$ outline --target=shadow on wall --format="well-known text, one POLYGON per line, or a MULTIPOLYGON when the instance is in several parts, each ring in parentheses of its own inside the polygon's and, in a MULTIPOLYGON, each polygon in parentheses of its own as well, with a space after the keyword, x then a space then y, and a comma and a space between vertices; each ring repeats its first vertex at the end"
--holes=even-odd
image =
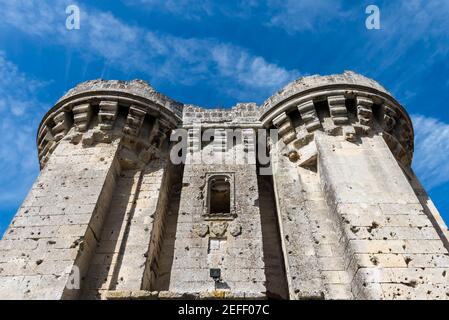
POLYGON ((289 299, 287 280, 286 279, 284 260, 280 240, 281 239, 278 224, 272 178, 270 175, 258 175, 259 205, 261 220, 262 235, 266 282, 267 297, 274 299, 289 299))
POLYGON ((172 184, 169 193, 169 202, 165 219, 165 225, 162 244, 159 256, 158 257, 158 265, 157 274, 154 283, 150 285, 152 291, 167 291, 169 290, 172 267, 174 256, 176 232, 178 219, 180 200, 182 186, 183 166, 176 166, 174 169, 172 184))

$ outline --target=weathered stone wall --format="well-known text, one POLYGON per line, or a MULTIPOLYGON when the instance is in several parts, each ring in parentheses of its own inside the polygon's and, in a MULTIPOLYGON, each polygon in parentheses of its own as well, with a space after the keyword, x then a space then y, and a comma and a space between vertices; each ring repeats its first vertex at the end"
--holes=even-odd
POLYGON ((423 208, 424 213, 426 214, 436 231, 439 235, 446 249, 449 251, 449 230, 437 209, 420 182, 411 168, 406 168, 404 171, 415 193, 423 208))
POLYGON ((110 85, 104 81, 84 83, 63 97, 46 115, 39 130, 37 143, 42 170, 40 175, 0 244, 1 252, 0 277, 4 277, 0 298, 65 299, 81 297, 86 298, 103 297, 105 291, 119 288, 137 290, 147 287, 153 279, 152 264, 159 253, 160 242, 166 208, 169 184, 167 135, 177 122, 180 109, 176 103, 153 91, 143 82, 117 83, 110 85), (142 90, 148 90, 144 95, 136 96, 142 90), (129 83, 134 90, 126 90, 129 83))
POLYGON ((325 187, 327 200, 334 213, 341 218, 347 244, 346 264, 352 279, 351 283, 353 293, 356 298, 373 299, 433 299, 444 298, 449 290, 447 274, 449 270, 449 256, 442 240, 429 220, 402 171, 382 138, 374 137, 357 145, 323 136, 317 139, 321 180, 325 187), (356 164, 348 167, 348 163, 356 164))
POLYGON ((94 257, 91 262, 84 291, 83 298, 102 298, 108 290, 139 290, 149 286, 154 279, 154 262, 157 258, 159 250, 161 234, 166 210, 166 192, 160 192, 168 184, 164 175, 164 171, 167 165, 165 161, 154 160, 142 169, 135 169, 123 170, 118 174, 116 186, 112 194, 112 200, 110 204, 106 219, 94 257))
POLYGON ((186 105, 183 109, 183 125, 185 126, 191 124, 200 122, 203 124, 210 123, 214 124, 221 123, 222 126, 227 127, 244 127, 248 125, 259 124, 260 111, 255 103, 239 103, 231 108, 223 109, 206 109, 192 105, 186 105))
POLYGON ((155 278, 146 289, 158 292, 168 292, 174 256, 174 251, 179 211, 180 197, 182 186, 182 178, 183 166, 181 165, 171 167, 171 179, 169 184, 167 184, 167 199, 168 203, 162 232, 162 239, 159 254, 157 255, 156 268, 152 268, 152 271, 155 271, 155 278))
POLYGON ((310 84, 294 83, 265 104, 264 122, 278 129, 281 140, 272 147, 271 153, 274 164, 274 177, 283 247, 291 298, 363 299, 447 299, 449 292, 446 278, 448 257, 447 228, 410 168, 413 146, 411 125, 408 117, 394 99, 380 86, 361 88, 367 83, 347 81, 351 74, 346 74, 342 77, 326 78, 313 77, 310 84), (341 90, 340 82, 347 82, 345 91, 341 90))
POLYGON ((91 255, 96 246, 108 205, 115 179, 117 144, 102 144, 92 148, 83 148, 80 144, 74 145, 64 139, 56 148, 15 217, 0 243, 0 297, 18 299, 63 299, 77 297, 77 290, 70 290, 66 288, 71 272, 78 272, 72 267, 79 268, 82 277, 87 270, 91 255))
POLYGON ((286 269, 290 299, 303 298, 322 298, 323 285, 320 273, 318 267, 317 247, 312 232, 312 213, 305 203, 305 199, 302 192, 301 182, 299 178, 297 170, 293 164, 283 157, 279 157, 273 151, 273 176, 278 212, 278 218, 286 269))
POLYGON ((0 299, 99 299, 243 298, 322 299, 449 299, 449 232, 439 213, 411 169, 413 150, 413 130, 411 121, 403 107, 377 82, 351 72, 338 75, 305 77, 290 83, 259 107, 253 103, 240 103, 228 109, 206 109, 173 101, 138 79, 130 82, 95 80, 82 83, 64 95, 45 116, 38 130, 37 143, 41 172, 0 243, 0 299), (169 154, 176 148, 169 135, 177 128, 188 130, 185 163, 172 163, 169 154), (280 140, 270 139, 268 145, 256 144, 258 129, 276 129, 280 140), (272 167, 256 158, 256 151, 269 152, 272 167), (209 273, 218 268, 222 272, 216 283, 209 273))
MULTIPOLYGON (((183 176, 179 210, 174 247, 174 255, 170 277, 169 290, 176 293, 198 293, 222 289, 242 296, 263 296, 265 291, 265 280, 261 220, 258 204, 259 198, 254 149, 248 149, 252 144, 240 142, 228 150, 226 145, 224 129, 216 128, 214 141, 202 148, 192 145, 187 156, 183 176), (207 190, 210 178, 217 174, 227 176, 231 185, 231 213, 227 216, 214 216, 208 214, 208 194, 207 190), (216 286, 209 274, 211 268, 220 268, 222 281, 216 286), (240 165, 238 158, 243 153, 248 161, 240 165), (216 138, 223 136, 223 140, 216 138)), ((243 134, 253 138, 252 130, 243 134)))
POLYGON ((268 175, 258 175, 259 207, 261 217, 262 237, 262 241, 264 257, 266 282, 266 290, 268 298, 283 299, 288 299, 288 285, 286 280, 285 267, 283 256, 280 233, 279 229, 276 202, 273 186, 272 176, 268 175))

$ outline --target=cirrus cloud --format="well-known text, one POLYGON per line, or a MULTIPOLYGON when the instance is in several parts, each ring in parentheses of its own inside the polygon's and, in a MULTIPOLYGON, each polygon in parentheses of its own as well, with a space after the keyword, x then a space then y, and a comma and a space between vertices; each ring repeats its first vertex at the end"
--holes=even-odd
POLYGON ((414 169, 426 188, 431 189, 449 181, 449 124, 433 118, 415 114, 412 118, 415 134, 415 148, 413 164, 414 169))
POLYGON ((299 76, 298 70, 288 70, 239 46, 228 43, 224 43, 212 38, 185 38, 144 28, 124 22, 110 13, 97 10, 86 6, 81 8, 81 30, 71 31, 65 29, 65 6, 71 2, 66 0, 46 1, 14 1, 0 0, 1 4, 8 13, 6 18, 0 21, 0 28, 15 28, 30 36, 73 48, 82 54, 95 58, 103 59, 105 63, 126 72, 137 71, 145 73, 150 81, 176 81, 185 85, 192 85, 202 81, 216 86, 226 94, 238 94, 240 99, 249 97, 248 92, 255 98, 261 101, 276 90, 299 76))

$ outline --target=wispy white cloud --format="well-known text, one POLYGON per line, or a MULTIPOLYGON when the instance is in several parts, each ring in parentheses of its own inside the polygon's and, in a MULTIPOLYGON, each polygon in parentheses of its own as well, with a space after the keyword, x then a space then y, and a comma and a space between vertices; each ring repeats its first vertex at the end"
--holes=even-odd
POLYGON ((252 10, 260 7, 262 1, 256 0, 219 1, 211 0, 204 0, 200 1, 196 0, 124 0, 125 4, 144 10, 155 12, 156 11, 171 14, 185 20, 200 20, 206 17, 210 17, 220 15, 236 18, 247 18, 251 16, 252 10))
MULTIPOLYGON (((425 42, 436 36, 440 36, 449 37, 449 22, 447 15, 449 8, 449 3, 445 0, 435 0, 431 1, 423 0, 410 0, 408 1, 388 2, 381 9, 384 34, 388 36, 388 40, 395 39, 400 41, 396 44, 401 48, 409 45, 417 41, 421 41, 425 42)), ((448 44, 441 44, 446 48, 448 44)))
POLYGON ((124 0, 125 3, 131 6, 138 7, 143 10, 162 12, 173 15, 180 19, 195 20, 216 16, 221 16, 242 19, 249 19, 257 15, 258 20, 263 24, 267 26, 277 27, 285 30, 289 33, 312 30, 316 28, 322 28, 328 26, 330 22, 340 21, 351 18, 349 10, 343 8, 344 1, 340 0, 267 0, 263 1, 253 0, 227 1, 219 1, 207 0, 203 1, 191 0, 124 0))
POLYGON ((217 8, 217 2, 207 1, 181 0, 168 0, 164 1, 158 0, 124 0, 125 3, 132 6, 138 6, 142 9, 150 11, 155 11, 164 12, 172 14, 181 16, 185 19, 194 20, 199 20, 203 16, 209 16, 214 14, 217 8))
MULTIPOLYGON (((379 56, 383 56, 382 65, 377 66, 379 70, 385 70, 396 63, 401 59, 408 56, 418 46, 425 49, 428 54, 415 64, 413 70, 407 70, 407 74, 401 80, 402 83, 415 76, 424 70, 437 58, 445 57, 449 51, 449 20, 447 17, 449 10, 449 1, 445 0, 410 0, 408 1, 387 1, 380 6, 381 20, 381 30, 377 31, 368 31, 366 35, 366 40, 359 50, 367 62, 379 56)), ((400 83, 396 84, 399 88, 400 83)))
POLYGON ((420 115, 412 115, 412 119, 415 131, 415 148, 413 164, 414 169, 426 188, 431 189, 445 183, 449 182, 449 124, 433 118, 420 115))
POLYGON ((81 30, 65 31, 65 5, 69 2, 64 0, 52 1, 50 6, 47 1, 12 1, 0 0, 8 13, 8 18, 3 20, 0 24, 14 27, 31 36, 40 38, 73 48, 83 54, 96 58, 104 59, 107 64, 125 71, 138 71, 146 73, 150 81, 174 81, 187 85, 191 85, 202 81, 219 86, 223 93, 229 95, 238 92, 238 98, 251 98, 261 100, 267 97, 288 82, 299 76, 299 72, 295 70, 288 70, 250 52, 244 48, 208 38, 185 38, 149 30, 125 23, 108 12, 101 12, 89 7, 81 7, 81 30), (25 20, 33 23, 24 24, 25 20), (26 11, 26 18, 22 17, 26 11))
POLYGON ((38 90, 43 89, 47 83, 35 80, 29 77, 20 71, 17 66, 8 60, 4 52, 0 51, 0 166, 0 202, 3 207, 13 206, 22 200, 32 183, 38 171, 38 163, 35 142, 36 129, 40 120, 47 106, 38 101, 35 97, 38 90), (19 173, 22 178, 18 179, 17 177, 19 173))
MULTIPOLYGON (((339 24, 351 21, 361 24, 354 29, 363 30, 366 16, 365 10, 369 2, 364 1, 352 2, 341 0, 270 0, 258 1, 254 0, 226 1, 219 1, 207 0, 203 1, 189 0, 122 0, 127 4, 146 10, 164 12, 174 15, 179 19, 192 19, 199 20, 205 17, 216 16, 226 16, 247 19, 256 17, 258 23, 268 26, 281 28, 290 33, 318 30, 322 31, 328 28, 338 29, 339 24)), ((425 46, 429 41, 436 45, 434 54, 448 53, 449 48, 448 41, 434 42, 430 40, 436 37, 443 37, 447 40, 449 36, 449 20, 447 16, 449 9, 449 0, 423 0, 391 1, 385 0, 374 3, 380 8, 381 30, 369 33, 377 41, 375 46, 367 39, 366 44, 371 48, 372 55, 376 55, 379 49, 385 48, 391 51, 387 60, 394 60, 417 42, 422 42, 425 46)))
MULTIPOLYGON (((348 9, 344 9, 343 5, 344 1, 338 0, 331 1, 325 0, 305 0, 301 1, 293 0, 268 0, 267 4, 269 9, 272 14, 268 23, 268 25, 279 27, 290 33, 305 31, 311 31, 317 28, 323 29, 324 28, 329 27, 331 22, 336 23, 340 23, 354 17, 348 9)), ((331 26, 334 28, 338 25, 335 24, 331 26)))

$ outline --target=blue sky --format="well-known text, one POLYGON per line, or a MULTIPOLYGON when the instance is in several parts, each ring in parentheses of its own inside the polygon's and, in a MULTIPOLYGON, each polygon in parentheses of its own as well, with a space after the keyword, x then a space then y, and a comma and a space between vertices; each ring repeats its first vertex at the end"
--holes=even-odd
POLYGON ((0 235, 5 230, 38 173, 38 165, 35 143, 36 130, 42 116, 63 93, 81 81, 97 78, 126 80, 140 78, 148 81, 158 90, 177 100, 207 107, 229 107, 240 101, 262 102, 285 84, 303 75, 340 73, 346 70, 352 70, 378 80, 404 105, 413 118, 416 136, 416 146, 413 166, 445 219, 449 221, 449 135, 449 114, 447 103, 449 99, 449 0, 368 1, 310 0, 227 1, 161 0, 86 1, 56 0, 0 0, 0 171, 0 235), (366 6, 374 4, 380 8, 381 30, 369 30, 365 28, 366 6), (65 26, 67 5, 77 4, 81 11, 80 30, 67 30, 65 26))

